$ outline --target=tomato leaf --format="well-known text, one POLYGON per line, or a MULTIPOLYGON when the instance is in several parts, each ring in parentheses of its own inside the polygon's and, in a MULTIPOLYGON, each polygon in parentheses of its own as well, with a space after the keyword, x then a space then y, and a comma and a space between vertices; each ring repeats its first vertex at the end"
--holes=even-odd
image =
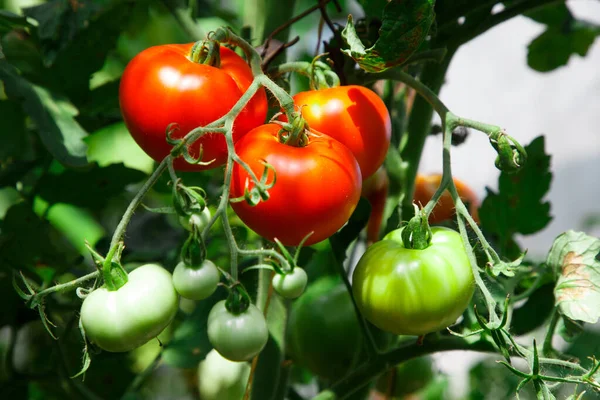
POLYGON ((529 66, 533 69, 540 72, 548 72, 567 64, 571 56, 576 54, 580 56, 584 57, 595 40, 600 34, 600 26, 582 21, 574 20, 566 26, 550 26, 529 44, 527 60, 529 66))
POLYGON ((0 51, 0 81, 4 82, 4 88, 8 98, 20 102, 24 110, 31 118, 36 125, 38 133, 44 145, 59 162, 71 167, 80 167, 87 164, 86 154, 87 148, 82 139, 88 135, 74 119, 77 114, 77 109, 65 99, 56 96, 39 86, 33 85, 19 75, 13 66, 8 63, 0 51))
POLYGON ((27 203, 21 202, 9 208, 4 219, 0 236, 0 265, 2 269, 11 267, 21 269, 25 267, 33 267, 35 263, 59 266, 64 269, 69 267, 69 261, 77 258, 77 253, 59 233, 46 221, 38 217, 27 203))
POLYGON ((19 104, 14 101, 0 101, 0 121, 2 121, 2 128, 0 131, 0 140, 3 144, 0 147, 0 162, 5 163, 10 163, 14 160, 19 160, 27 158, 30 149, 29 138, 25 130, 25 116, 19 104))
POLYGON ((16 14, 6 10, 0 10, 0 34, 6 33, 17 27, 27 27, 31 24, 28 22, 26 17, 16 14))
POLYGON ((388 3, 388 0, 359 0, 358 2, 363 9, 366 15, 369 17, 377 19, 381 19, 385 7, 388 3))
POLYGON ((421 1, 417 0, 393 0, 386 5, 383 12, 382 23, 379 33, 379 37, 372 47, 366 49, 357 33, 351 16, 349 16, 347 24, 341 34, 351 48, 342 51, 355 60, 361 68, 368 72, 379 72, 402 64, 417 50, 428 34, 431 25, 435 17, 434 8, 434 0, 421 1))
POLYGON ((562 314, 573 320, 591 323, 596 323, 600 317, 600 262, 596 257, 600 251, 600 239, 589 236, 582 232, 567 231, 556 239, 548 255, 547 265, 552 268, 557 278, 555 289, 555 302, 562 314))
POLYGON ((142 172, 127 168, 121 164, 112 164, 104 168, 95 165, 86 171, 68 170, 58 174, 48 174, 41 179, 38 184, 38 195, 51 204, 62 202, 69 203, 82 207, 97 209, 102 207, 114 196, 123 192, 127 185, 141 181, 146 176, 142 172))
POLYGON ((528 163, 515 173, 501 172, 499 179, 499 189, 497 193, 488 188, 487 195, 479 210, 479 214, 483 230, 492 236, 500 248, 502 255, 512 258, 520 256, 521 252, 514 244, 513 236, 517 233, 526 235, 535 233, 546 227, 551 220, 550 211, 550 203, 543 200, 550 187, 552 175, 550 171, 550 156, 546 154, 544 149, 545 143, 544 137, 540 136, 535 139, 525 148, 528 155, 528 163))

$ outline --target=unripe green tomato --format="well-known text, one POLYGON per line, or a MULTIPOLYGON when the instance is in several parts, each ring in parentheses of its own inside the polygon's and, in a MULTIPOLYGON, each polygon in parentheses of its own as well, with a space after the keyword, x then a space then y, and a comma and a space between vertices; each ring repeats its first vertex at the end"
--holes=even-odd
POLYGON ((173 284, 177 292, 183 297, 194 300, 200 300, 210 297, 216 290, 220 279, 220 275, 218 270, 214 263, 209 260, 205 260, 200 267, 187 266, 184 262, 179 262, 173 273, 173 284))
POLYGON ((129 273, 128 282, 117 290, 111 292, 104 286, 95 290, 86 297, 81 308, 81 320, 88 340, 104 350, 112 352, 126 352, 138 347, 155 337, 169 324, 176 314, 178 307, 178 296, 173 286, 171 274, 159 265, 153 264, 146 264, 129 273))
POLYGON ((308 369, 314 374, 331 381, 340 378, 352 369, 358 360, 362 343, 362 337, 359 325, 351 298, 345 286, 338 276, 325 276, 310 284, 304 294, 293 303, 290 311, 288 335, 286 343, 292 359, 300 365, 308 369))
POLYGON ((192 213, 189 217, 179 216, 179 221, 182 227, 190 232, 192 230, 192 226, 195 225, 199 231, 202 231, 207 225, 209 223, 212 216, 210 211, 208 207, 206 207, 200 212, 192 213))
POLYGON ((356 303, 364 317, 380 329, 400 335, 420 335, 441 330, 453 324, 468 306, 475 288, 471 266, 460 235, 456 231, 441 227, 432 227, 433 236, 429 247, 421 250, 405 248, 401 236, 403 228, 391 232, 381 241, 369 247, 360 260, 353 274, 353 292, 356 303))
POLYGON ((433 369, 433 359, 429 356, 425 356, 409 360, 398 365, 381 375, 377 382, 376 387, 377 391, 383 394, 387 394, 390 383, 393 383, 393 390, 391 394, 392 398, 399 398, 421 390, 431 382, 435 375, 433 369), (391 376, 395 367, 395 377, 391 376), (390 378, 395 381, 390 382, 390 378))
POLYGON ((226 301, 223 300, 215 304, 211 310, 208 317, 208 337, 210 342, 217 351, 224 357, 232 361, 246 361, 251 359, 255 356, 260 353, 267 343, 269 334, 266 322, 262 312, 254 305, 250 304, 246 310, 238 314, 231 313, 226 307, 226 301))
POLYGON ((281 296, 288 299, 293 299, 299 297, 304 291, 306 287, 308 278, 306 272, 301 267, 294 267, 292 272, 284 274, 275 274, 272 282, 274 290, 281 296))
POLYGON ((241 400, 245 392, 251 370, 251 366, 246 362, 234 362, 227 359, 220 355, 217 351, 213 349, 209 352, 204 360, 199 363, 198 370, 198 388, 201 400, 241 400))

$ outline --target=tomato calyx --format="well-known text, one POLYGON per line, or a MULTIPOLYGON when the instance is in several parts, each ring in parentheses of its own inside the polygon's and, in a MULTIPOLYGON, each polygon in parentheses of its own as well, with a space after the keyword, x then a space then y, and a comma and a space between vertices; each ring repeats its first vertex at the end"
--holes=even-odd
POLYGON ((202 40, 195 43, 190 50, 189 59, 193 62, 201 64, 208 65, 218 68, 220 67, 220 46, 219 42, 213 39, 205 39, 207 40, 202 40))
POLYGON ((128 281, 128 277, 127 273, 121 265, 117 262, 111 261, 107 269, 106 264, 103 269, 103 276, 105 285, 109 291, 115 291, 125 285, 128 281))
POLYGON ((246 311, 249 307, 251 303, 251 300, 249 295, 242 285, 238 281, 230 288, 230 292, 225 303, 225 307, 231 314, 238 315, 246 311))
POLYGON ((276 184, 276 172, 272 165, 264 160, 259 161, 264 167, 263 173, 260 179, 253 182, 253 186, 251 189, 249 179, 245 183, 244 194, 238 197, 229 199, 231 203, 235 203, 244 201, 251 206, 255 206, 261 202, 259 201, 267 201, 270 197, 269 190, 276 184), (268 182, 269 175, 269 171, 273 173, 273 178, 271 182, 268 182))
POLYGON ((306 147, 309 143, 309 126, 299 113, 293 113, 291 117, 291 124, 282 124, 282 129, 278 133, 278 139, 280 143, 296 147, 306 147))
POLYGON ((409 249, 422 250, 427 248, 430 246, 432 237, 432 231, 429 225, 427 215, 421 210, 420 210, 415 206, 416 215, 408 222, 407 226, 403 229, 401 237, 405 248, 409 249))

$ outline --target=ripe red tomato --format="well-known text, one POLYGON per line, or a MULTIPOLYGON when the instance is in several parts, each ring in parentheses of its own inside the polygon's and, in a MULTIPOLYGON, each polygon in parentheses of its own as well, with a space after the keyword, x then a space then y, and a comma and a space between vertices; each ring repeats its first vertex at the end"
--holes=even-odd
MULTIPOLYGON (((236 144, 236 152, 250 167, 259 179, 263 173, 262 159, 274 167, 276 174, 276 184, 269 190, 270 198, 266 201, 261 201, 257 206, 251 206, 244 201, 231 204, 232 208, 245 224, 262 236, 270 240, 277 238, 285 245, 297 246, 308 233, 314 232, 304 244, 308 245, 324 240, 333 234, 346 223, 359 201, 361 189, 361 177, 358 165, 351 152, 342 144, 326 135, 310 132, 307 146, 297 147, 280 143, 278 133, 281 128, 278 124, 267 124, 254 129, 239 140, 236 144)), ((243 197, 247 180, 251 188, 253 186, 246 170, 236 163, 233 167, 231 190, 231 198, 243 197)), ((273 173, 269 171, 268 182, 272 182, 273 173)))
POLYGON ((339 141, 351 150, 357 160, 360 167, 363 180, 374 174, 384 161, 389 147, 391 135, 391 121, 389 113, 385 105, 379 96, 371 90, 362 86, 350 85, 298 93, 294 97, 294 103, 301 108, 302 115, 311 129, 324 133, 339 141))
MULTIPOLYGON (((441 182, 442 174, 435 174, 427 175, 417 174, 415 185, 414 202, 419 205, 425 206, 431 199, 441 182)), ((438 223, 452 218, 455 213, 454 204, 449 192, 445 191, 440 198, 429 218, 429 223, 438 223)), ((463 202, 468 203, 469 211, 476 222, 479 222, 478 215, 479 200, 477 196, 469 186, 455 177, 453 182, 456 186, 459 196, 463 202)))
MULTIPOLYGON (((136 56, 127 66, 121 79, 119 96, 122 116, 134 139, 146 153, 159 162, 167 155, 173 147, 166 142, 166 129, 169 124, 178 123, 179 131, 173 134, 173 138, 180 138, 196 127, 206 125, 226 114, 251 84, 253 77, 251 70, 242 57, 226 47, 220 47, 220 68, 196 63, 188 59, 193 44, 170 44, 148 48, 136 56)), ((190 149, 190 154, 196 158, 199 154, 199 150, 201 143, 203 148, 203 161, 216 160, 207 166, 188 164, 181 156, 176 159, 174 165, 177 170, 199 170, 215 168, 225 163, 227 155, 226 143, 223 135, 209 133, 193 144, 190 149)), ((234 140, 238 139, 250 130, 264 122, 267 111, 267 104, 265 92, 262 88, 251 100, 236 120, 234 126, 234 140)))
POLYGON ((374 175, 364 181, 362 189, 362 196, 368 200, 371 206, 371 211, 367 227, 367 243, 370 244, 379 240, 380 231, 389 185, 389 179, 385 168, 380 167, 374 175))

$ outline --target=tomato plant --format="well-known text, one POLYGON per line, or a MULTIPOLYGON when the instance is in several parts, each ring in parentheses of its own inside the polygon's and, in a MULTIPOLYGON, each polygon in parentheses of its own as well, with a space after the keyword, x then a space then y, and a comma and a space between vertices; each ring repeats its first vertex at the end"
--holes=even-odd
POLYGON ((258 354, 263 349, 267 342, 269 334, 264 316, 258 308, 251 303, 246 310, 235 313, 227 309, 226 301, 222 300, 216 304, 211 310, 208 316, 207 329, 209 340, 216 350, 225 358, 232 361, 248 361, 258 354))
POLYGON ((178 263, 173 272, 173 285, 179 295, 186 298, 194 300, 201 300, 210 296, 216 291, 220 278, 220 274, 215 264, 209 260, 205 260, 200 266, 189 266, 182 262, 178 263))
MULTIPOLYGON (((132 136, 143 150, 157 161, 161 161, 173 149, 166 141, 166 131, 169 124, 176 123, 179 130, 173 134, 173 138, 181 138, 196 127, 205 125, 225 115, 239 99, 252 82, 252 73, 245 60, 227 47, 220 47, 220 66, 212 66, 194 62, 191 58, 193 43, 177 45, 173 44, 151 47, 138 54, 127 66, 122 76, 119 91, 120 106, 123 118, 132 136), (214 93, 218 93, 218 101, 214 101, 214 93)), ((218 167, 226 162, 227 149, 224 137, 218 134, 208 133, 188 148, 191 156, 198 157, 202 147, 202 162, 214 161, 207 166, 190 164, 180 156, 174 161, 175 168, 181 170, 199 170, 218 167)), ((238 139, 250 130, 264 122, 267 110, 266 95, 261 89, 250 102, 236 120, 234 127, 234 139, 238 139)))
POLYGON ((352 369, 358 359, 362 338, 350 296, 339 278, 334 276, 326 276, 312 283, 293 305, 290 314, 288 342, 287 346, 292 357, 298 364, 307 368, 317 375, 330 380, 339 378, 352 369))
POLYGON ((294 95, 294 102, 301 110, 302 115, 311 129, 327 134, 348 147, 357 160, 364 180, 374 174, 384 161, 390 143, 391 131, 391 122, 388 110, 379 96, 371 90, 362 86, 350 85, 303 92, 294 95))
POLYGON ((111 291, 104 287, 95 290, 86 297, 81 307, 81 320, 87 339, 103 350, 114 352, 125 352, 138 347, 155 337, 169 324, 174 317, 178 307, 178 297, 171 281, 171 274, 159 265, 147 264, 137 268, 129 274, 128 282, 117 290, 111 291))
POLYGON ((272 282, 274 290, 281 296, 285 298, 291 299, 299 297, 304 291, 306 287, 308 279, 306 272, 301 267, 295 267, 293 271, 282 274, 275 274, 272 282))
MULTIPOLYGON (((361 177, 357 162, 351 152, 337 141, 325 135, 312 132, 308 133, 308 143, 304 146, 298 147, 281 143, 278 137, 281 127, 276 124, 267 124, 254 129, 236 143, 236 151, 241 159, 246 162, 257 176, 262 176, 265 162, 271 165, 276 172, 276 183, 269 191, 269 199, 254 206, 244 201, 232 203, 232 207, 241 220, 260 235, 270 240, 279 239, 284 245, 297 246, 308 235, 305 245, 319 242, 331 236, 348 221, 360 198, 361 184, 361 177)), ((233 171, 231 193, 232 198, 242 198, 247 189, 249 180, 248 172, 238 164, 234 164, 233 171)), ((273 181, 273 173, 269 170, 269 179, 273 181)))
MULTIPOLYGON (((425 205, 430 201, 441 182, 442 174, 434 174, 428 175, 418 174, 416 178, 415 185, 414 199, 415 203, 425 205)), ((455 214, 454 204, 449 192, 445 191, 441 196, 431 214, 429 220, 433 224, 452 219, 455 214)), ((476 222, 479 220, 478 215, 479 199, 473 190, 465 183, 457 178, 453 178, 455 184, 459 195, 462 200, 468 204, 470 213, 476 222)))
MULTIPOLYGON (((560 154, 551 160, 545 149, 587 149, 577 162, 595 159, 577 114, 546 113, 540 102, 530 118, 520 118, 530 101, 510 110, 513 119, 484 122, 454 113, 438 94, 447 80, 466 102, 489 108, 468 113, 483 115, 508 115, 496 109, 508 86, 519 98, 535 98, 512 65, 500 88, 460 77, 457 59, 493 60, 484 43, 462 52, 462 46, 515 15, 538 26, 540 33, 527 48, 527 64, 536 71, 548 72, 586 55, 600 29, 592 17, 581 20, 577 2, 538 1, 422 0, 257 2, 203 0, 199 2, 169 1, 5 0, 0 15, 0 293, 0 398, 70 399, 201 398, 264 400, 353 399, 399 396, 437 399, 453 397, 454 378, 417 364, 455 357, 453 350, 485 353, 486 360, 475 366, 453 364, 457 375, 469 374, 468 398, 580 398, 600 389, 598 351, 598 238, 593 238, 594 217, 573 215, 586 232, 566 231, 544 248, 538 235, 532 242, 525 238, 566 219, 560 205, 595 214, 581 201, 595 197, 576 187, 550 188, 553 177, 565 183, 560 154), (487 187, 481 200, 452 171, 464 161, 487 187), (549 133, 522 144, 513 132, 537 131, 532 121, 549 133), (441 175, 420 176, 421 160, 439 163, 441 175), (567 135, 547 119, 567 121, 575 134, 567 135), (427 154, 434 134, 442 135, 432 158, 427 154), (560 193, 579 193, 565 202, 550 204, 560 193), (429 223, 451 225, 456 231, 431 227, 429 223), (189 373, 198 370, 198 382, 189 373)), ((550 87, 572 75, 567 70, 539 76, 550 87)), ((509 65, 503 52, 499 69, 509 65)))
POLYGON ((467 307, 473 294, 475 287, 469 260, 460 236, 456 231, 441 227, 433 227, 430 247, 421 250, 406 248, 402 240, 402 229, 392 231, 381 241, 371 246, 361 258, 353 274, 353 291, 356 302, 362 313, 371 323, 386 331, 401 335, 422 335, 442 329, 454 323, 467 307))

